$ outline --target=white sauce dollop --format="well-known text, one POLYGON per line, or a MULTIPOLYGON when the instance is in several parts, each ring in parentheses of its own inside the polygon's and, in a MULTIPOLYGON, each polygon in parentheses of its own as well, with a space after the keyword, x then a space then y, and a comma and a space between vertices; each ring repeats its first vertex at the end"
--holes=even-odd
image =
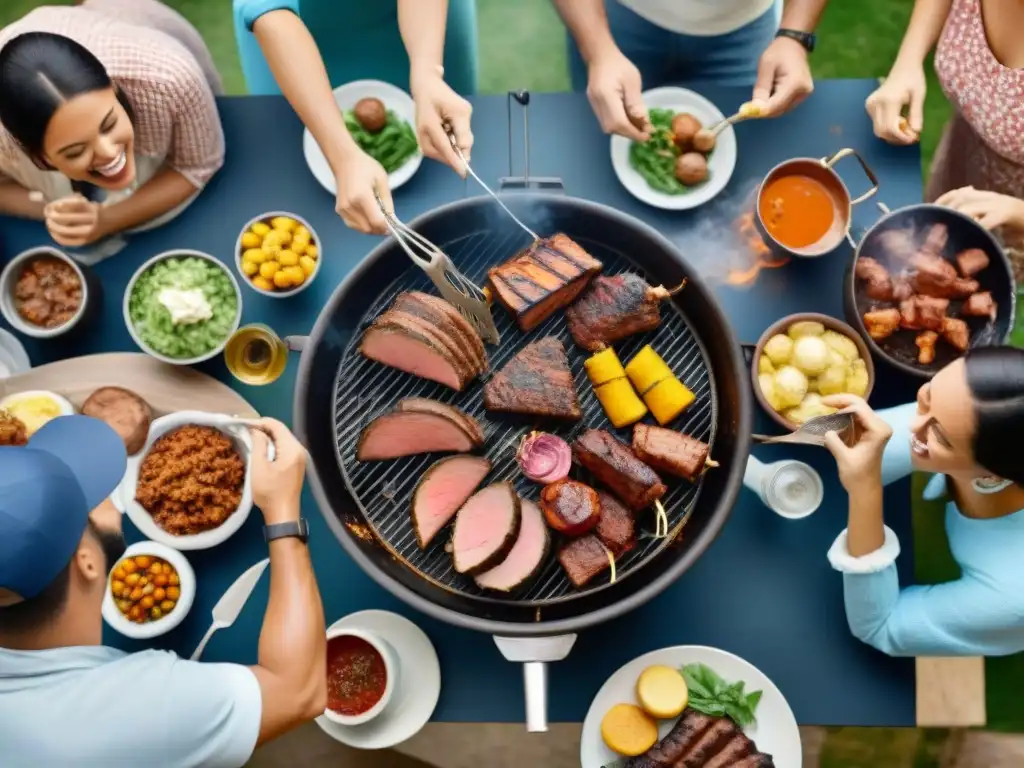
POLYGON ((213 315, 213 310, 201 288, 197 288, 185 290, 170 288, 163 288, 157 297, 160 304, 164 306, 171 315, 172 323, 176 325, 192 324, 209 320, 213 315))

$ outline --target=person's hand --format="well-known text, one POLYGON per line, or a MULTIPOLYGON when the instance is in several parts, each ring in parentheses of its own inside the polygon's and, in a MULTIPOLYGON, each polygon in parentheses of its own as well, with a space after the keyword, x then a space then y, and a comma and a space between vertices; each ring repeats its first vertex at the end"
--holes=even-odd
POLYGON ((48 203, 44 209, 44 220, 51 237, 60 245, 68 247, 78 247, 90 244, 102 238, 103 234, 101 224, 101 206, 97 203, 88 200, 80 194, 74 194, 48 203))
POLYGON ((653 130, 642 96, 642 82, 639 69, 617 48, 595 58, 590 64, 588 74, 587 96, 603 131, 609 134, 618 134, 634 141, 647 141, 653 130))
POLYGON ((971 217, 988 230, 1004 226, 1020 231, 1024 231, 1024 200, 1011 196, 989 191, 978 190, 971 186, 967 186, 946 193, 937 199, 936 204, 949 207, 971 217))
POLYGON ((393 204, 386 172, 381 164, 353 144, 352 150, 345 156, 343 166, 336 175, 336 211, 348 227, 365 233, 386 234, 388 230, 386 221, 377 202, 375 195, 379 196, 386 210, 393 212, 393 204))
POLYGON ((892 435, 892 428, 877 415, 863 399, 848 394, 840 394, 822 398, 822 402, 831 407, 851 412, 855 418, 858 440, 851 448, 834 432, 828 432, 825 436, 825 444, 836 460, 840 479, 845 489, 850 493, 866 484, 880 483, 884 449, 892 435))
POLYGON ((752 100, 762 105, 761 117, 772 117, 777 116, 798 105, 811 94, 814 88, 813 79, 808 62, 807 50, 798 41, 785 37, 777 37, 764 51, 759 61, 757 77, 752 96, 752 100))
POLYGON ((891 144, 908 145, 918 142, 923 129, 924 109, 927 83, 923 65, 895 65, 885 80, 865 101, 866 111, 872 120, 875 135, 891 144), (903 108, 907 108, 907 117, 903 116, 903 108))
POLYGON ((416 129, 418 142, 425 156, 447 164, 461 176, 466 177, 466 168, 455 151, 446 131, 446 126, 451 129, 457 144, 468 164, 474 139, 471 129, 472 106, 452 89, 443 79, 443 70, 439 68, 429 68, 413 74, 411 78, 411 94, 416 104, 416 129))
POLYGON ((258 421, 258 426, 250 427, 253 446, 251 458, 250 478, 253 501, 261 510, 267 524, 297 520, 300 515, 300 499, 307 456, 305 448, 282 422, 270 418, 263 418, 258 421), (269 456, 272 441, 274 451, 272 460, 269 456))

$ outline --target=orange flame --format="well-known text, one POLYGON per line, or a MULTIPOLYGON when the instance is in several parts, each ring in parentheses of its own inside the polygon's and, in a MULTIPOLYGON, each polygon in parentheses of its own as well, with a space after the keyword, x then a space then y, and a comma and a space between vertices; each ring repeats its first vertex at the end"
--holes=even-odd
POLYGON ((740 255, 741 259, 748 256, 753 260, 749 265, 741 265, 730 268, 726 281, 729 285, 738 286, 748 286, 754 283, 762 269, 772 269, 782 267, 789 261, 788 257, 779 257, 766 245, 755 225, 753 211, 749 211, 737 217, 734 226, 742 244, 746 249, 746 253, 740 255))

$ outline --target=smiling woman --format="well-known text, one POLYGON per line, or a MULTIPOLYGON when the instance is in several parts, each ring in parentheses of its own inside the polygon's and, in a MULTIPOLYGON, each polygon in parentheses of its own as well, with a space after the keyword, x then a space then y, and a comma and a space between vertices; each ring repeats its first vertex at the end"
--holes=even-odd
POLYGON ((53 239, 65 246, 86 246, 115 233, 156 226, 178 215, 223 163, 224 142, 214 99, 221 86, 210 56, 197 32, 179 15, 155 0, 90 0, 78 6, 47 6, 36 9, 0 32, 0 213, 44 220, 53 239))

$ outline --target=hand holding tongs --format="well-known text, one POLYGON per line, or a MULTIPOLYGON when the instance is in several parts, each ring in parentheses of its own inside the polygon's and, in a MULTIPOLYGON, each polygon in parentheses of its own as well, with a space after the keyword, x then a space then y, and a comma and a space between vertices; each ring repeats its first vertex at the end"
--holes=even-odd
POLYGON ((375 197, 387 224, 389 230, 412 261, 424 270, 444 299, 456 307, 473 326, 483 339, 492 344, 499 344, 500 337, 492 316, 487 298, 483 291, 456 269, 447 255, 427 239, 400 221, 392 211, 388 211, 380 197, 375 192, 375 197))

